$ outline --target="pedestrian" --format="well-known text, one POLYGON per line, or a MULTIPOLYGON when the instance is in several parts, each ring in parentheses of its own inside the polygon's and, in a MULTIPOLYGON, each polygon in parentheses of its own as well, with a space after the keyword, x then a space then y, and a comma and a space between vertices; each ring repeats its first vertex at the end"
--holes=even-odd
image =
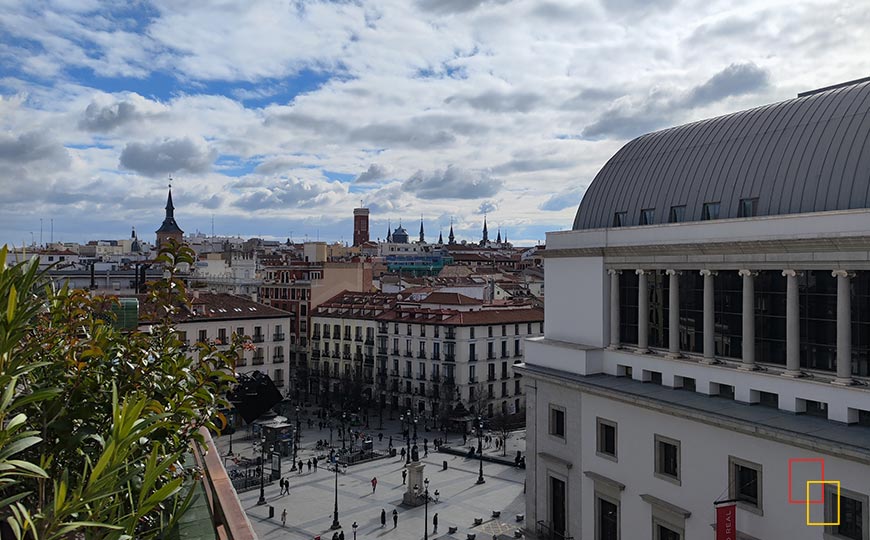
POLYGON ((401 450, 400 455, 402 459, 404 459, 406 455, 406 451, 404 447, 401 450))
POLYGON ((379 442, 382 442, 383 438, 383 433, 379 433, 378 436, 379 442))
POLYGON ((463 445, 466 445, 467 443, 467 434, 465 433, 463 433, 463 445))
POLYGON ((287 510, 285 509, 287 508, 283 509, 281 516, 282 527, 284 527, 286 522, 287 510))
POLYGON ((407 474, 407 470, 405 469, 403 469, 402 474, 402 485, 405 485, 406 481, 407 474))
POLYGON ((386 514, 385 509, 382 508, 381 515, 380 520, 381 518, 381 524, 382 528, 384 528, 386 523, 386 514))
POLYGON ((339 534, 338 540, 345 540, 345 536, 343 530, 341 530, 339 534))
POLYGON ((437 533, 438 525, 438 513, 435 513, 433 517, 433 534, 437 533))
POLYGON ((318 460, 316 456, 313 459, 313 467, 315 472, 317 471, 318 465, 318 460))
POLYGON ((300 459, 298 463, 298 468, 301 475, 303 468, 304 464, 302 460, 300 459))
POLYGON ((339 540, 338 533, 339 532, 335 531, 332 537, 332 540, 339 540))
POLYGON ((372 489, 372 493, 375 493, 378 481, 376 477, 373 477, 371 481, 372 489))
POLYGON ((393 440, 392 436, 389 436, 389 440, 388 447, 391 448, 392 448, 393 444, 393 440))
POLYGON ((312 468, 312 462, 310 458, 307 462, 307 468, 309 473, 311 472, 312 468))
POLYGON ((396 509, 394 509, 392 513, 393 520, 394 524, 394 528, 398 527, 397 526, 398 514, 396 509))
POLYGON ((282 491, 281 492, 282 496, 284 493, 289 494, 289 480, 287 479, 282 479, 281 484, 282 491))

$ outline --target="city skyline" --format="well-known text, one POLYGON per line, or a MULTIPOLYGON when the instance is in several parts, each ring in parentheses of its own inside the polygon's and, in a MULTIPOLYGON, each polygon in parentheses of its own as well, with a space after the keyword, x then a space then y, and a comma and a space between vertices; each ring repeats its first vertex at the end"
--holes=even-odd
POLYGON ((372 238, 384 236, 387 222, 415 223, 422 212, 430 235, 447 230, 452 219, 459 238, 478 239, 484 213, 493 229, 500 225, 518 246, 542 241, 545 231, 568 228, 584 191, 604 163, 626 141, 645 132, 793 97, 799 92, 867 75, 854 44, 865 42, 869 8, 857 3, 726 4, 691 2, 423 1, 412 2, 249 4, 215 7, 154 2, 131 7, 65 2, 0 7, 0 62, 5 72, 0 87, 0 242, 27 243, 53 218, 55 240, 76 241, 125 237, 133 226, 149 241, 160 223, 168 175, 172 174, 179 221, 186 230, 219 234, 350 242, 352 209, 362 203, 372 209, 372 238), (830 14, 822 27, 819 8, 830 14))

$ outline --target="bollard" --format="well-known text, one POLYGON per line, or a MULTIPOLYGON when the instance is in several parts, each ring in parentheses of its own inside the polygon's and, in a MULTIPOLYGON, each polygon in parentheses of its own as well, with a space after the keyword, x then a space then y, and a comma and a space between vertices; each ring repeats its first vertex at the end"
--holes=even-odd
POLYGON ((500 516, 500 511, 492 511, 492 517, 495 518, 499 518, 500 516))
POLYGON ((467 539, 468 540, 475 540, 476 536, 476 534, 474 533, 467 533, 466 537, 467 539))
POLYGON ((519 522, 524 521, 524 514, 516 514, 516 521, 519 522))
POLYGON ((478 517, 479 518, 474 518, 474 525, 477 526, 482 524, 483 523, 483 519, 478 517))
POLYGON ((448 468, 448 464, 446 460, 443 460, 442 465, 442 470, 447 470, 448 468))
POLYGON ((456 526, 449 526, 448 529, 448 533, 450 534, 454 534, 458 531, 458 527, 456 526))
POLYGON ((515 529, 514 533, 514 537, 518 539, 523 537, 523 533, 521 529, 515 529))
POLYGON ((273 518, 274 516, 274 507, 270 505, 268 508, 269 508, 269 518, 273 518))

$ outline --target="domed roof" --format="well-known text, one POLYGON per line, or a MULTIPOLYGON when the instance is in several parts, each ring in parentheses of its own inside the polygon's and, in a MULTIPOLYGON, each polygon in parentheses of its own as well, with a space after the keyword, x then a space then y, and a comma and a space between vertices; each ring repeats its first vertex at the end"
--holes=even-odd
POLYGON ((574 230, 613 227, 617 213, 622 226, 673 222, 671 208, 684 206, 682 221, 703 220, 704 203, 718 203, 718 218, 775 215, 850 209, 870 207, 870 78, 841 85, 803 94, 794 99, 647 134, 628 142, 604 165, 587 190, 579 206, 573 226, 574 230))

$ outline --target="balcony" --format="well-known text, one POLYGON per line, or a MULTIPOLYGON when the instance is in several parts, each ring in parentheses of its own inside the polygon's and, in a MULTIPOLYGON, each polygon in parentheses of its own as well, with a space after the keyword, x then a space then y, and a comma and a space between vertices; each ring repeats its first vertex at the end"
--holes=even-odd
POLYGON ((390 376, 393 377, 399 377, 399 373, 398 371, 393 369, 394 370, 390 370, 390 376))
POLYGON ((474 354, 470 354, 469 357, 469 361, 477 361, 478 358, 476 353, 474 354))
POLYGON ((489 374, 487 378, 488 383, 489 382, 492 382, 497 380, 497 378, 495 374, 489 374))
POLYGON ((315 349, 311 351, 311 356, 312 360, 319 360, 321 356, 321 354, 320 350, 316 349, 315 349))
POLYGON ((262 365, 264 362, 264 356, 260 355, 255 355, 252 360, 252 365, 262 365))
POLYGON ((251 338, 252 342, 255 343, 262 343, 264 340, 264 336, 261 334, 254 334, 251 338))
POLYGON ((445 335, 445 339, 450 340, 454 340, 456 339, 456 335, 454 330, 448 330, 445 335))
POLYGON ((406 350, 404 354, 405 357, 409 357, 409 358, 413 357, 413 355, 412 351, 408 350, 406 350))
POLYGON ((399 349, 393 349, 391 354, 395 356, 399 356, 400 354, 400 353, 399 349))
POLYGON ((363 338, 362 335, 356 335, 354 340, 357 342, 363 342, 363 338))
POLYGON ((340 351, 336 350, 332 352, 332 358, 336 359, 340 359, 341 358, 341 354, 340 351))
POLYGON ((499 358, 506 359, 510 357, 508 353, 504 352, 503 352, 499 358))
POLYGON ((426 359, 426 352, 424 351, 419 351, 418 354, 417 358, 420 359, 426 359))
POLYGON ((432 361, 433 360, 440 361, 441 358, 440 353, 436 352, 433 352, 431 356, 432 361))
POLYGON ((284 380, 282 379, 277 379, 273 381, 273 382, 276 387, 283 387, 284 385, 284 380))
POLYGON ((447 362, 455 362, 455 354, 451 353, 446 353, 444 357, 444 360, 447 362))
POLYGON ((494 353, 490 353, 487 355, 487 359, 489 360, 493 360, 497 358, 496 357, 494 353))
POLYGON ((275 333, 274 332, 272 341, 284 341, 285 339, 285 334, 283 333, 275 333))
POLYGON ((501 379, 504 380, 506 380, 512 378, 507 372, 503 372, 501 375, 501 379))
POLYGON ((422 381, 426 381, 426 375, 424 374, 420 374, 417 376, 417 380, 422 381))
POLYGON ((349 352, 345 352, 342 354, 342 358, 346 360, 350 360, 351 358, 351 353, 349 352))
POLYGON ((470 384, 476 384, 477 382, 477 378, 475 377, 469 377, 468 382, 470 384))
POLYGON ((454 385, 455 383, 455 379, 454 377, 446 376, 443 381, 445 385, 454 385))
POLYGON ((403 376, 404 378, 409 379, 413 379, 413 376, 411 372, 405 372, 403 376))
POLYGON ((284 355, 282 354, 278 355, 278 354, 274 355, 273 356, 273 363, 283 363, 284 361, 284 355))
POLYGON ((436 374, 432 374, 429 379, 433 382, 440 382, 440 376, 436 374))
POLYGON ((321 339, 321 335, 318 333, 314 333, 311 337, 312 340, 319 340, 321 339))
POLYGON ((324 331, 323 335, 323 339, 331 339, 330 333, 326 331, 324 331))
POLYGON ((371 337, 366 337, 364 344, 369 346, 373 346, 374 344, 374 339, 371 337))
POLYGON ((386 355, 388 354, 387 350, 388 352, 387 348, 384 347, 384 348, 379 347, 377 350, 377 354, 380 355, 386 355))
POLYGON ((378 328, 378 333, 388 333, 388 325, 384 323, 384 324, 379 323, 378 328))
MULTIPOLYGON (((347 333, 345 333, 344 337, 344 341, 351 341, 351 334, 347 333)), ((336 339, 338 339, 337 337, 336 339)))

